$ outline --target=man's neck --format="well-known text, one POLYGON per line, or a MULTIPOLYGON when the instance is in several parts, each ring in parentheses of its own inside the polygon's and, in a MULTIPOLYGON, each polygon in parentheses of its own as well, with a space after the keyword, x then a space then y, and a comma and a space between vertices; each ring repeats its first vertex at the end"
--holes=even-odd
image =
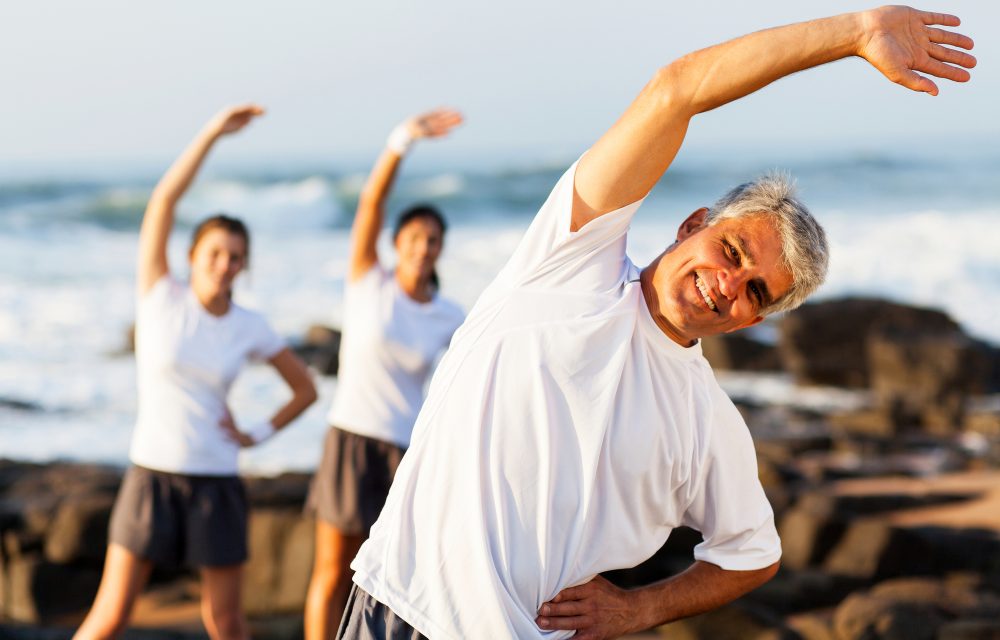
POLYGON ((662 257, 662 254, 640 272, 640 285, 642 290, 644 301, 655 324, 666 336, 678 344, 686 348, 694 346, 698 343, 697 339, 692 340, 684 337, 666 319, 659 311, 659 299, 654 281, 656 267, 662 257))

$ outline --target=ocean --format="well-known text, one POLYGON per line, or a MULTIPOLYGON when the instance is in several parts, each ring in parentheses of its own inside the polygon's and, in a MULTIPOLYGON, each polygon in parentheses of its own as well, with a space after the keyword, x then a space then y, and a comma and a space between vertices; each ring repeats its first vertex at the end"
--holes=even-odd
MULTIPOLYGON (((136 403, 134 359, 125 350, 126 332, 134 319, 134 268, 137 234, 145 201, 158 176, 153 172, 82 171, 0 177, 0 457, 45 461, 63 459, 125 465, 136 403)), ((974 336, 1000 344, 1000 151, 985 150, 947 155, 847 151, 820 154, 801 151, 781 157, 780 167, 794 174, 804 199, 826 228, 832 243, 831 274, 816 299, 848 295, 878 296, 946 311, 974 336)), ((235 296, 239 303, 264 312, 279 332, 295 343, 311 324, 340 325, 349 226, 364 176, 364 169, 320 169, 304 163, 296 168, 214 171, 202 177, 182 203, 169 253, 176 275, 186 276, 186 250, 192 226, 206 214, 222 211, 243 217, 253 233, 251 270, 240 279, 235 296)), ((406 167, 388 210, 393 214, 411 202, 432 202, 446 212, 450 226, 439 270, 443 293, 468 309, 512 251, 531 218, 572 158, 551 162, 472 163, 461 168, 406 167)), ((646 263, 670 243, 682 218, 735 184, 775 166, 774 160, 748 152, 736 156, 707 154, 682 158, 646 200, 630 232, 629 253, 637 265, 646 263)), ((336 378, 318 378, 321 400, 272 442, 244 452, 240 467, 256 474, 315 468, 336 378)), ((719 377, 733 395, 825 409, 865 402, 859 395, 836 390, 799 390, 783 377, 728 374, 719 377)), ((238 380, 230 400, 238 421, 266 417, 288 394, 270 367, 252 366, 238 380)), ((393 258, 387 232, 379 250, 388 264, 393 258)))

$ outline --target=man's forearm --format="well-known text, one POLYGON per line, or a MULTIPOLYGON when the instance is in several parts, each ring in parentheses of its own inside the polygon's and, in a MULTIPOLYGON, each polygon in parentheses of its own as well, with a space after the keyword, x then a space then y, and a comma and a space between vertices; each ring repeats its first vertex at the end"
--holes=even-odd
POLYGON ((774 28, 749 34, 684 56, 669 65, 668 74, 673 101, 690 115, 705 112, 750 94, 778 79, 796 72, 857 54, 865 37, 863 13, 852 13, 774 28))
POLYGON ((636 614, 636 630, 643 630, 712 610, 734 600, 770 580, 778 570, 778 563, 762 569, 746 571, 729 571, 709 563, 697 561, 685 571, 662 581, 631 591, 636 614))

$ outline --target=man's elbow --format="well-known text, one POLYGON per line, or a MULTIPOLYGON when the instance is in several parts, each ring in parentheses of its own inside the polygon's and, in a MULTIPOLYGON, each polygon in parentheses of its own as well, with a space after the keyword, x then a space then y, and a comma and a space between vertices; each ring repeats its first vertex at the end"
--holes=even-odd
POLYGON ((688 71, 688 65, 686 59, 682 57, 658 69, 648 84, 645 90, 655 101, 659 110, 685 114, 689 117, 694 115, 691 98, 693 93, 688 71))
POLYGON ((775 577, 780 567, 780 561, 777 561, 769 566, 758 570, 757 574, 758 581, 754 588, 761 586, 775 577))

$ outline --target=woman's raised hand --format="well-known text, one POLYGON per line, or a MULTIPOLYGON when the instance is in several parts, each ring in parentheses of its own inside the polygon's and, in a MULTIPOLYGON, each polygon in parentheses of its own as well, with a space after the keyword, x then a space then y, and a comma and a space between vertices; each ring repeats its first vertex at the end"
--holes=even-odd
POLYGON ((458 110, 447 108, 439 108, 434 110, 411 117, 405 123, 410 135, 413 139, 442 137, 446 135, 454 128, 463 123, 463 115, 458 110))
POLYGON ((264 115, 265 111, 261 106, 251 103, 226 108, 217 113, 209 122, 209 127, 216 135, 224 135, 233 133, 238 131, 245 127, 252 119, 264 115))

